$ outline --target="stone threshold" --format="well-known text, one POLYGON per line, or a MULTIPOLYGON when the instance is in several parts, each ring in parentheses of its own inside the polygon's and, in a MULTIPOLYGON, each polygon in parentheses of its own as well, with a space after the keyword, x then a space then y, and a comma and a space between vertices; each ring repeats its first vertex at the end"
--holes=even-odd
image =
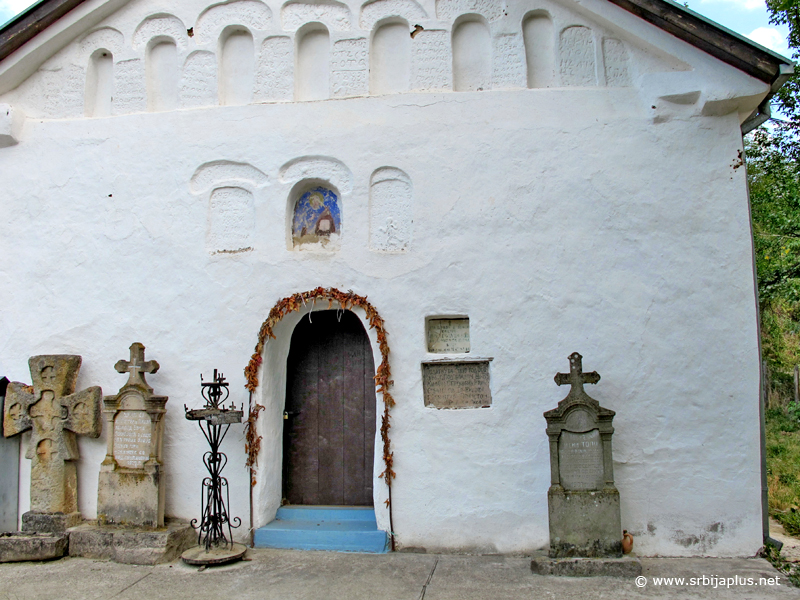
POLYGON ((534 574, 545 575, 579 577, 603 577, 633 578, 642 574, 642 567, 641 562, 637 557, 628 555, 620 558, 564 558, 534 557, 531 562, 531 570, 534 574))

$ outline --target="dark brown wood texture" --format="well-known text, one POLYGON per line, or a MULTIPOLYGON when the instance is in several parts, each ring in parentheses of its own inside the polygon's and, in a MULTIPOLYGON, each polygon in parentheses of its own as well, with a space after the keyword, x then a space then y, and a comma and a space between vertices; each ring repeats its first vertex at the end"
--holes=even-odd
POLYGON ((290 504, 321 505, 373 505, 372 493, 376 408, 374 365, 369 339, 359 319, 350 311, 317 311, 303 318, 293 332, 287 366, 286 410, 289 416, 284 421, 284 445, 283 478, 284 497, 290 504))

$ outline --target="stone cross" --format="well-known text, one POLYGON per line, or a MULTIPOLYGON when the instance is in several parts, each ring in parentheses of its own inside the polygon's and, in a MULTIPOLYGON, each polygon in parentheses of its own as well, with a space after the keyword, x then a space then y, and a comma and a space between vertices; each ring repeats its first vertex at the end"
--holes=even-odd
POLYGON ((582 356, 578 352, 574 352, 568 357, 570 364, 570 373, 557 373, 554 378, 557 385, 571 384, 571 388, 567 397, 579 398, 587 396, 583 388, 584 383, 597 384, 601 378, 599 374, 595 371, 587 373, 582 373, 582 356))
POLYGON ((73 394, 82 359, 78 355, 45 355, 30 357, 29 364, 33 387, 16 382, 8 385, 4 410, 3 435, 9 437, 31 429, 31 438, 26 455, 32 461, 30 506, 33 513, 73 513, 78 512, 76 459, 80 458, 75 435, 82 435, 97 438, 102 429, 101 408, 102 391, 100 387, 93 387, 73 394))
POLYGON ((126 385, 131 385, 141 387, 152 393, 153 389, 148 385, 143 374, 148 373, 155 374, 161 366, 156 360, 144 361, 144 354, 145 347, 141 343, 135 342, 130 346, 130 361, 120 360, 115 364, 115 370, 120 373, 129 372, 129 379, 126 385))

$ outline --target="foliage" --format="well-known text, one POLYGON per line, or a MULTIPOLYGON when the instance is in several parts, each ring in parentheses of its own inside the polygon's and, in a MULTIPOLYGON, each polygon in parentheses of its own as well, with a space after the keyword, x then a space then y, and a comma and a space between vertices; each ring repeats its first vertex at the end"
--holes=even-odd
POLYGON ((769 494, 769 511, 772 517, 781 523, 789 535, 800 535, 800 512, 797 505, 800 498, 800 479, 797 467, 800 463, 800 407, 792 401, 787 408, 768 409, 766 428, 767 477, 769 494))
POLYGON ((800 301, 800 163, 787 157, 776 145, 779 136, 775 136, 764 128, 755 132, 746 147, 748 159, 748 169, 759 292, 762 308, 769 308, 772 300, 779 299, 796 304, 800 301))
MULTIPOLYGON (((747 137, 746 146, 760 309, 763 357, 769 367, 768 396, 770 406, 785 406, 793 397, 793 370, 800 360, 800 206, 800 69, 773 96, 773 113, 777 118, 747 137)), ((796 0, 767 0, 771 23, 789 27, 789 44, 795 58, 800 57, 800 3, 796 0)))
POLYGON ((767 560, 780 572, 786 575, 792 585, 796 587, 800 587, 800 565, 795 563, 791 563, 782 558, 778 549, 771 544, 767 543, 761 550, 760 555, 767 560))

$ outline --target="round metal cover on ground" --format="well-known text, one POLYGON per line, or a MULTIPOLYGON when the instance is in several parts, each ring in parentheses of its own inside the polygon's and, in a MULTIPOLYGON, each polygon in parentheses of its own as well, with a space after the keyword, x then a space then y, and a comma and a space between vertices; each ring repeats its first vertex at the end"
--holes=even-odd
POLYGON ((213 548, 206 553, 204 546, 196 546, 184 551, 181 557, 184 562, 191 565, 220 565, 239 560, 243 557, 248 547, 242 544, 235 543, 231 546, 226 545, 217 548, 213 548))

